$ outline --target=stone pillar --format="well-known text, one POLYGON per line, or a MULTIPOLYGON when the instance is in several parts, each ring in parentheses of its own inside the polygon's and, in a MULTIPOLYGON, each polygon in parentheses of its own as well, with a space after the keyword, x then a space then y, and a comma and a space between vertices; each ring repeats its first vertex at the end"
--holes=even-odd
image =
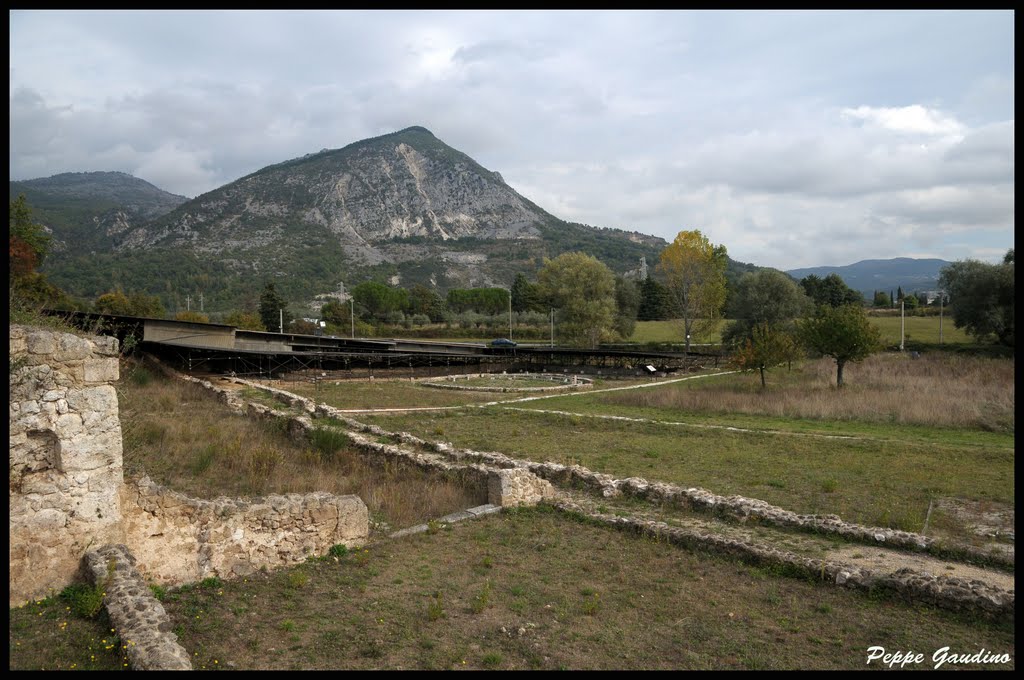
POLYGON ((19 326, 10 326, 9 472, 10 494, 10 603, 12 607, 71 584, 89 546, 123 542, 119 488, 122 482, 122 444, 116 392, 110 383, 118 379, 118 350, 116 338, 91 338, 19 326))

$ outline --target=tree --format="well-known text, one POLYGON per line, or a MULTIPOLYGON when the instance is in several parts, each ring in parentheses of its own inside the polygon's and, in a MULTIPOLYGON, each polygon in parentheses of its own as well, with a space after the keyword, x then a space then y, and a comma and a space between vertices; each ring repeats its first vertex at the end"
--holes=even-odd
POLYGON ((235 327, 241 329, 260 331, 265 331, 267 330, 261 321, 259 316, 255 313, 242 311, 236 311, 229 314, 225 319, 224 323, 235 327))
POLYGON ((43 262, 49 250, 51 239, 42 225, 36 223, 32 220, 31 209, 24 194, 20 194, 10 205, 9 237, 10 257, 9 274, 14 275, 26 275, 35 271, 43 262))
POLYGON ((723 331, 723 343, 730 346, 735 364, 743 370, 760 369, 762 386, 765 386, 765 370, 780 363, 791 361, 799 356, 799 346, 794 337, 796 331, 793 320, 804 315, 813 306, 800 286, 789 276, 778 270, 765 269, 744 274, 740 279, 732 296, 732 307, 735 318, 723 331))
POLYGON ((536 284, 530 283, 522 273, 517 273, 511 288, 512 304, 513 310, 517 312, 540 311, 546 311, 540 292, 539 288, 536 284))
POLYGON ((749 329, 749 336, 744 338, 731 356, 732 363, 740 370, 759 370, 762 389, 766 387, 765 372, 767 368, 792 360, 799 355, 799 346, 793 334, 782 328, 761 322, 756 324, 749 329))
POLYGON ((202 323, 209 323, 209 318, 207 314, 191 310, 187 310, 183 311, 180 311, 175 314, 175 320, 182 321, 202 323))
POLYGON ((1014 249, 1010 248, 1000 264, 990 264, 971 259, 955 262, 941 270, 939 284, 949 297, 949 306, 956 328, 962 328, 980 342, 993 337, 998 343, 1008 347, 1015 347, 1015 299, 1014 276, 1014 249))
POLYGON ((597 259, 583 253, 576 252, 563 254, 552 260, 546 260, 537 277, 542 293, 557 309, 559 341, 572 346, 596 348, 604 336, 609 335, 615 321, 615 280, 611 270, 597 259))
POLYGON ((128 297, 120 290, 109 292, 98 297, 95 304, 95 311, 98 313, 125 316, 134 316, 134 310, 128 297))
POLYGON ((873 301, 873 305, 876 307, 891 307, 891 300, 888 294, 883 291, 875 291, 873 301))
POLYGON ((70 308, 74 306, 70 298, 61 290, 49 282, 44 275, 36 271, 45 258, 50 248, 51 240, 43 226, 33 221, 30 208, 23 193, 10 203, 9 240, 9 286, 10 300, 13 307, 31 307, 70 308))
POLYGON ((272 282, 268 282, 265 287, 260 297, 259 308, 259 316, 264 327, 271 331, 278 331, 283 324, 286 328, 292 318, 287 309, 287 304, 282 296, 276 291, 275 286, 272 282))
POLYGON ((845 365, 849 362, 861 361, 882 348, 880 331, 870 323, 862 306, 858 304, 848 304, 841 306, 819 305, 814 316, 804 320, 798 325, 800 339, 808 349, 821 355, 834 357, 837 367, 837 387, 841 388, 844 384, 843 373, 845 365))
POLYGON ((637 313, 637 319, 641 321, 660 320, 668 318, 671 314, 667 290, 653 278, 647 277, 640 285, 640 302, 637 313))
POLYGON ((633 335, 635 329, 638 311, 640 304, 640 292, 639 287, 634 281, 625 279, 621 277, 615 277, 615 291, 616 313, 614 325, 616 331, 625 342, 633 335))
POLYGON ((672 311, 682 322, 686 343, 686 351, 690 348, 691 336, 704 333, 712 329, 726 298, 726 283, 725 272, 727 261, 725 246, 714 246, 699 230, 679 232, 674 241, 662 251, 658 269, 664 278, 672 311))
POLYGON ((374 281, 366 281, 354 287, 351 292, 356 302, 369 318, 379 321, 385 321, 390 317, 394 318, 397 312, 404 312, 409 307, 409 292, 403 288, 396 288, 374 281))
POLYGON ((166 311, 159 297, 155 295, 151 296, 141 292, 133 292, 128 294, 128 301, 134 316, 153 318, 162 318, 166 316, 166 311))
POLYGON ((832 272, 823 279, 813 274, 801 279, 800 284, 804 289, 809 298, 817 305, 828 305, 834 307, 864 302, 862 294, 848 287, 839 275, 832 272))
POLYGON ((436 323, 444 320, 445 303, 438 293, 421 284, 416 284, 410 289, 408 298, 409 304, 409 310, 410 314, 418 314, 427 316, 431 322, 436 323))

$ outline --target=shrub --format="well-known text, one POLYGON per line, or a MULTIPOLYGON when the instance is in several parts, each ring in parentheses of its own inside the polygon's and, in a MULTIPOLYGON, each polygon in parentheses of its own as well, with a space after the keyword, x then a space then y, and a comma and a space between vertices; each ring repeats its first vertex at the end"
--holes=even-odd
POLYGON ((102 587, 98 585, 92 586, 85 584, 74 584, 67 587, 61 592, 60 597, 67 602, 74 614, 83 618, 91 619, 96 617, 103 605, 103 598, 105 594, 102 587))

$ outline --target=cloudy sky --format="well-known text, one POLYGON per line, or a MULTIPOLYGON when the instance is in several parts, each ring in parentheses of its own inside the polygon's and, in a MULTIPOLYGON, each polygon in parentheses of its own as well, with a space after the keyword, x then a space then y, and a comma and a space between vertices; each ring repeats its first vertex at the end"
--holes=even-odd
POLYGON ((868 258, 913 257, 997 261, 1014 242, 1014 17, 1011 11, 810 12, 606 11, 132 12, 15 11, 10 13, 10 176, 22 180, 72 171, 116 170, 130 173, 168 191, 192 197, 273 163, 418 124, 503 177, 516 190, 558 217, 599 226, 639 231, 671 239, 681 229, 699 229, 737 260, 780 268, 848 264, 868 258))

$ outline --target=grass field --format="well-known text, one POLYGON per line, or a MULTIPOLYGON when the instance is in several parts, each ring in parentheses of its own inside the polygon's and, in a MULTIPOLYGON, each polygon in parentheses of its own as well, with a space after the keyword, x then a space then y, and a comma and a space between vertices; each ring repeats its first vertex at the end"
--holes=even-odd
MULTIPOLYGON (((864 669, 869 646, 924 653, 924 662, 910 667, 931 669, 931 654, 944 646, 959 654, 1008 653, 1012 661, 988 668, 1014 668, 1015 626, 857 593, 603 527, 543 506, 493 515, 399 540, 385 540, 292 568, 230 581, 214 579, 160 592, 175 630, 198 669, 674 669, 864 669)), ((981 359, 929 352, 914 361, 905 355, 881 355, 847 368, 847 388, 834 388, 834 364, 824 359, 769 371, 769 389, 763 392, 755 375, 733 374, 630 390, 588 392, 476 409, 474 394, 431 390, 407 381, 339 384, 319 391, 308 384, 307 396, 354 408, 415 406, 435 397, 462 410, 358 418, 474 449, 506 452, 524 458, 576 463, 621 477, 638 476, 757 497, 789 509, 920 531, 929 501, 940 497, 971 498, 994 510, 1014 506, 1014 361, 981 359), (602 414, 653 421, 604 420, 602 414)), ((298 445, 277 429, 235 416, 198 388, 125 364, 118 387, 128 474, 146 473, 177 490, 203 497, 319 490, 360 494, 376 519, 401 527, 481 502, 475 492, 419 475, 367 469, 333 436, 298 445)), ((71 599, 55 596, 10 610, 10 669, 123 669, 123 644, 103 612, 93 619, 74 614, 71 599)), ((930 532, 962 539, 966 529, 953 518, 932 514, 930 532)), ((595 389, 652 384, 647 381, 600 381, 595 389)))
MULTIPOLYGON (((639 321, 629 341, 635 343, 683 343, 683 337, 680 321, 639 321)), ((907 315, 904 319, 904 334, 905 344, 914 343, 938 344, 940 319, 936 316, 919 317, 907 315)), ((879 329, 884 343, 889 346, 898 346, 900 341, 900 318, 891 316, 884 317, 870 316, 869 321, 879 329)), ((955 328, 952 320, 947 314, 942 320, 942 342, 952 346, 973 344, 974 340, 962 330, 955 328)), ((706 338, 693 339, 693 342, 721 343, 721 331, 729 321, 723 320, 718 323, 716 330, 706 338)))
MULTIPOLYGON (((619 477, 637 476, 761 499, 798 512, 838 514, 850 521, 921 532, 932 500, 946 497, 965 498, 1010 508, 1014 501, 1013 361, 934 355, 915 360, 899 355, 879 355, 849 370, 849 385, 841 391, 831 386, 835 366, 827 360, 801 363, 794 371, 772 370, 770 389, 763 393, 755 376, 737 374, 689 380, 653 388, 562 396, 514 404, 515 413, 501 407, 412 415, 363 416, 389 430, 403 430, 476 450, 495 450, 520 458, 580 465, 619 477), (639 422, 600 419, 603 414, 651 421, 639 422)), ((962 540, 965 529, 951 519, 932 517, 932 529, 962 540)))
MULTIPOLYGON (((316 491, 359 495, 369 507, 371 518, 398 528, 409 526, 459 510, 486 502, 486 492, 429 476, 417 470, 389 470, 365 464, 342 437, 318 430, 310 444, 299 444, 285 434, 282 428, 233 414, 210 393, 193 384, 170 379, 136 364, 126 364, 118 388, 124 447, 124 465, 127 477, 148 474, 156 482, 192 496, 208 498, 220 495, 247 496, 316 491)), ((267 403, 283 409, 282 405, 263 395, 267 403)))
MULTIPOLYGON (((163 602, 197 669, 315 670, 320 669, 490 670, 585 669, 865 669, 868 646, 925 652, 925 662, 915 668, 932 668, 931 654, 942 647, 971 655, 982 649, 1015 655, 1014 625, 990 623, 925 607, 910 606, 775 574, 724 558, 685 551, 663 543, 594 526, 554 512, 536 509, 494 515, 439 531, 383 543, 278 572, 223 582, 216 579, 166 592, 163 602)), ((119 643, 101 621, 70 620, 60 599, 11 610, 11 669, 51 668, 120 668, 119 643)))

